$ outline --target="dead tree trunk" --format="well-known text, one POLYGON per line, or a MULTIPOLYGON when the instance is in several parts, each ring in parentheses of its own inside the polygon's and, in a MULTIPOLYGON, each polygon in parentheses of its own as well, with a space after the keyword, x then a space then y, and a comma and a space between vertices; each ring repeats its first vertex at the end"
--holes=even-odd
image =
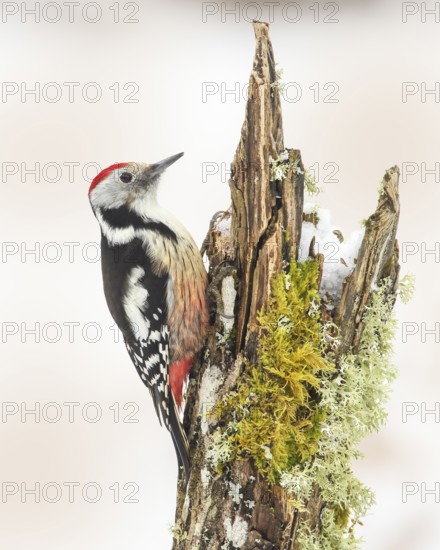
MULTIPOLYGON (((218 420, 213 412, 217 403, 235 387, 243 372, 244 360, 258 364, 259 312, 270 296, 273 276, 288 266, 299 250, 303 218, 304 170, 299 150, 284 149, 281 107, 273 52, 266 23, 254 23, 256 49, 241 137, 232 166, 231 189, 232 209, 214 218, 204 247, 210 262, 210 294, 212 326, 200 364, 194 367, 188 392, 184 423, 189 437, 191 452, 191 476, 186 490, 179 482, 173 550, 259 549, 268 550, 300 548, 295 537, 300 523, 306 520, 311 528, 319 531, 321 513, 326 504, 315 486, 305 508, 298 511, 285 490, 260 474, 251 457, 236 460, 219 474, 212 469, 208 457, 213 435, 218 420), (284 170, 282 182, 271 174, 271 159, 278 159, 284 151, 284 170)), ((399 269, 395 237, 399 213, 397 167, 387 171, 377 210, 368 220, 365 235, 355 268, 345 282, 340 302, 336 310, 325 314, 340 327, 340 354, 357 348, 362 334, 363 314, 374 286, 387 276, 393 280, 389 293, 395 294, 399 269)))

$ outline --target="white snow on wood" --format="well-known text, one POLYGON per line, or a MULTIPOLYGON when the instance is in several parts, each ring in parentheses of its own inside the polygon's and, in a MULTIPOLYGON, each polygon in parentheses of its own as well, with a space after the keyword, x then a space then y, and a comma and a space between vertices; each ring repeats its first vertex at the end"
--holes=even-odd
POLYGON ((215 226, 222 236, 229 237, 230 235, 231 225, 231 221, 232 219, 230 215, 229 217, 225 217, 220 220, 215 226))
POLYGON ((315 204, 305 204, 304 213, 309 214, 315 211, 319 219, 317 226, 310 222, 303 222, 299 254, 299 261, 305 261, 309 256, 309 249, 312 238, 315 237, 315 253, 320 253, 324 255, 323 273, 320 291, 321 296, 330 295, 335 306, 339 303, 343 282, 353 269, 364 234, 364 228, 354 232, 341 243, 334 231, 339 229, 331 223, 330 211, 325 209, 316 210, 315 204), (345 261, 346 265, 341 261, 345 261))

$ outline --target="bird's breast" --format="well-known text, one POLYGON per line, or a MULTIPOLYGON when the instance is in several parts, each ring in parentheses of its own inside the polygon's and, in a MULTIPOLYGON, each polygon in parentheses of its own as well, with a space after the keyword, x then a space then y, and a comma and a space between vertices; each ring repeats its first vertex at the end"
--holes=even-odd
POLYGON ((200 252, 191 237, 179 237, 175 240, 157 235, 149 241, 147 248, 153 267, 159 274, 168 273, 168 282, 166 291, 167 321, 170 332, 170 350, 171 360, 177 360, 196 353, 200 349, 207 331, 208 317, 206 298, 207 275, 200 252))

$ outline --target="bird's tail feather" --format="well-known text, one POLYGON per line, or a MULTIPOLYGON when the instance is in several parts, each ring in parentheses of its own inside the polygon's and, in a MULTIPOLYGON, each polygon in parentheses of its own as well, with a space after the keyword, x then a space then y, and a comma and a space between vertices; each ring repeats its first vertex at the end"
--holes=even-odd
POLYGON ((171 434, 179 465, 183 467, 186 481, 188 481, 190 468, 189 457, 189 447, 186 435, 183 428, 172 392, 169 395, 169 400, 168 409, 164 409, 164 403, 161 398, 156 387, 154 386, 150 389, 155 408, 160 424, 163 422, 171 434))
POLYGON ((152 397, 154 406, 159 422, 159 423, 162 428, 162 420, 164 413, 163 408, 161 405, 161 400, 160 396, 156 387, 153 387, 149 386, 148 388, 152 397))
POLYGON ((172 436, 179 464, 179 466, 183 466, 185 475, 186 482, 188 482, 190 469, 189 454, 189 447, 186 435, 182 425, 172 393, 169 397, 169 430, 172 436))

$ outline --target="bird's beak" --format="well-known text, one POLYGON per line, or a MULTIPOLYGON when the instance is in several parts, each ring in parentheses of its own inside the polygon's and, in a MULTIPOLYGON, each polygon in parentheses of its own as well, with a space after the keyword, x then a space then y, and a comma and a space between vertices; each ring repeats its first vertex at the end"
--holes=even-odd
POLYGON ((174 163, 184 155, 184 152, 168 157, 156 163, 151 165, 149 173, 150 177, 159 175, 166 169, 174 163))

